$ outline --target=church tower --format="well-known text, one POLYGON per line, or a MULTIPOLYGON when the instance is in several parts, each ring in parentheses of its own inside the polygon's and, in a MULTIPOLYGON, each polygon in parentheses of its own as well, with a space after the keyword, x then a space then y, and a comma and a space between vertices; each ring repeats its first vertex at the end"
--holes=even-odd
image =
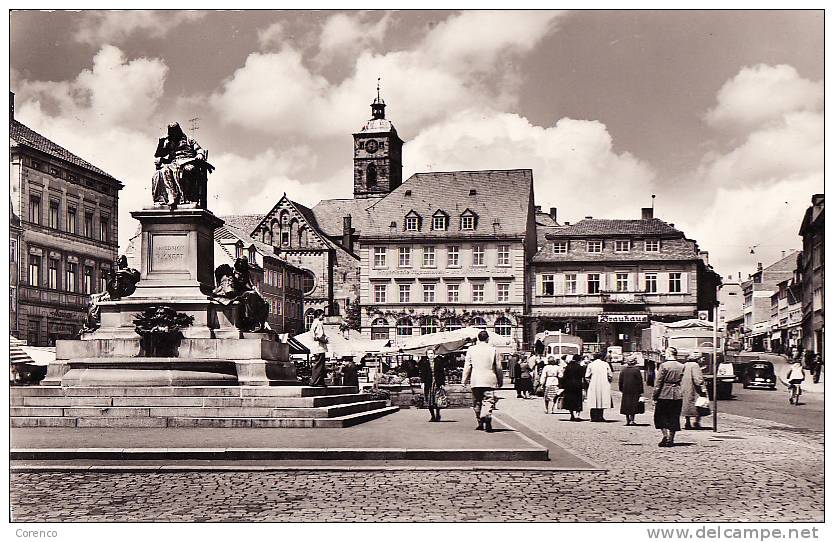
POLYGON ((376 98, 371 105, 372 118, 366 122, 360 131, 353 134, 354 140, 354 198, 383 197, 402 184, 402 148, 403 142, 399 137, 392 123, 385 118, 385 102, 380 98, 378 85, 376 98))

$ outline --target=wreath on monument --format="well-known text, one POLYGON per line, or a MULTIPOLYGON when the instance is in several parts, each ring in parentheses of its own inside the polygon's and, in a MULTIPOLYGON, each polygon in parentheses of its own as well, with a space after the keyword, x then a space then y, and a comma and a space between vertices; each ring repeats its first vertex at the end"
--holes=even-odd
POLYGON ((136 333, 141 337, 141 347, 140 356, 149 357, 176 357, 176 345, 182 337, 181 330, 192 325, 194 320, 193 316, 178 312, 169 306, 152 306, 147 308, 141 313, 135 314, 133 321, 136 333))

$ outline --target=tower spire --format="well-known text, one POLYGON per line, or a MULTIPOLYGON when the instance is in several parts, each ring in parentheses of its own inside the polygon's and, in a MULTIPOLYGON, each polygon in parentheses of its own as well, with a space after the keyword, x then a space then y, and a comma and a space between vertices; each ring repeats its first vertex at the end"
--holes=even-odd
POLYGON ((372 111, 372 119, 385 119, 385 102, 381 99, 380 90, 380 85, 381 77, 378 77, 377 82, 377 96, 371 105, 372 111))

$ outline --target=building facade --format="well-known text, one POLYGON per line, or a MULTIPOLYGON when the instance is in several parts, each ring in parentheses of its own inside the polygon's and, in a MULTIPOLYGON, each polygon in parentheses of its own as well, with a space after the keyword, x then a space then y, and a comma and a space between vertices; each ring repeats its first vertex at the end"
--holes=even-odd
POLYGON ((742 283, 744 294, 743 312, 744 316, 743 336, 745 349, 756 351, 767 351, 771 349, 771 338, 770 327, 772 311, 771 306, 771 297, 778 292, 778 284, 793 277, 796 266, 798 253, 794 251, 766 268, 759 262, 756 272, 746 281, 742 283))
POLYGON ((20 338, 20 333, 17 314, 18 310, 19 275, 20 271, 19 263, 20 259, 20 242, 22 233, 21 222, 19 218, 15 213, 10 202, 10 215, 9 232, 10 236, 9 287, 10 298, 9 299, 9 324, 10 334, 15 337, 20 338))
POLYGON ((812 204, 806 211, 799 233, 803 240, 803 249, 800 264, 800 271, 802 278, 802 340, 804 349, 820 354, 824 353, 824 194, 817 194, 812 197, 812 204))
POLYGON ((535 252, 536 241, 532 174, 531 170, 489 170, 415 174, 400 186, 368 208, 365 226, 359 239, 360 273, 360 295, 363 334, 371 338, 399 340, 405 337, 471 326, 484 327, 522 343, 524 318, 529 303, 526 264, 535 252))
POLYGON ((718 316, 719 330, 727 330, 727 322, 743 316, 743 307, 744 293, 739 273, 739 277, 733 277, 731 274, 723 278, 721 286, 718 293, 718 316))
MULTIPOLYGON (((802 349, 802 300, 801 295, 802 291, 801 276, 797 267, 792 278, 781 281, 777 285, 777 289, 771 297, 770 344, 770 352, 790 354, 796 349, 802 349)), ((797 257, 798 262, 801 258, 801 252, 797 257)))
POLYGON ((20 337, 32 345, 54 345, 56 339, 75 337, 82 327, 90 294, 103 291, 105 277, 117 257, 118 243, 118 195, 123 186, 120 181, 14 119, 13 108, 10 123, 10 177, 12 213, 20 218, 20 237, 17 264, 20 270, 20 279, 17 291, 17 323, 20 337))
POLYGON ((642 330, 648 327, 650 321, 671 321, 697 317, 699 310, 711 310, 716 302, 716 292, 721 280, 708 264, 707 254, 699 250, 697 243, 669 224, 653 217, 653 209, 644 208, 641 220, 605 220, 588 217, 572 225, 568 224, 545 235, 546 241, 533 258, 529 273, 531 282, 534 286, 531 310, 530 337, 543 330, 558 330, 581 337, 591 352, 612 345, 621 346, 625 352, 641 350, 642 330))

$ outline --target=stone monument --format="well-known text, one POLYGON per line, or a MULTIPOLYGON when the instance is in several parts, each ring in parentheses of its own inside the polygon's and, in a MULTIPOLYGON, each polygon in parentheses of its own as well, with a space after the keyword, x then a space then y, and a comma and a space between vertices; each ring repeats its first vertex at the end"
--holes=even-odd
POLYGON ((62 386, 154 386, 256 385, 297 384, 294 365, 289 360, 288 345, 280 342, 264 323, 268 308, 249 282, 247 265, 242 262, 224 276, 220 267, 215 285, 214 250, 214 230, 225 223, 207 208, 207 178, 214 169, 207 161, 208 153, 184 134, 177 123, 168 125, 168 135, 160 139, 155 155, 156 170, 152 179, 153 205, 131 213, 141 224, 140 270, 127 269, 126 261, 108 278, 108 291, 91 301, 91 313, 79 340, 58 340, 56 346, 56 361, 49 366, 43 385, 62 386), (149 337, 158 343, 165 338, 166 348, 147 348, 149 337), (177 315, 179 324, 173 327, 166 319, 177 315), (162 319, 149 327, 141 327, 157 316, 162 319))

